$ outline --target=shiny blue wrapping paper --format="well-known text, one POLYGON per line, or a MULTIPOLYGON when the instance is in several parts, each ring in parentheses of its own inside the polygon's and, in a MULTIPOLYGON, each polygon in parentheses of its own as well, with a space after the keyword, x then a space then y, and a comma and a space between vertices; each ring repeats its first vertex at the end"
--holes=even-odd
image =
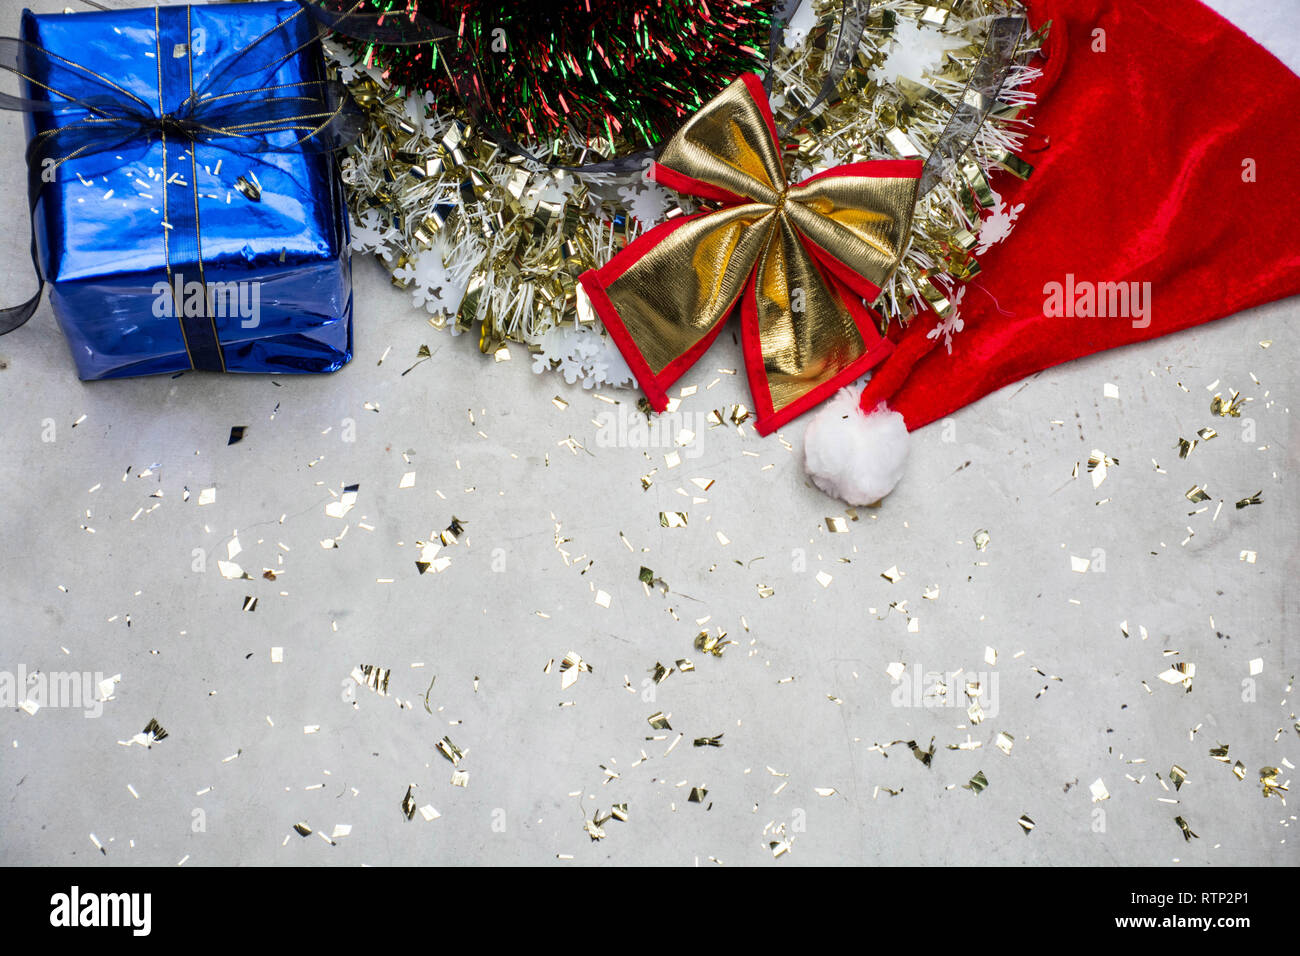
MULTIPOLYGON (((242 301, 233 296, 220 303, 213 320, 228 372, 294 373, 335 371, 350 359, 352 299, 347 215, 337 163, 331 154, 294 149, 246 155, 173 137, 168 140, 127 144, 106 154, 69 159, 59 181, 45 185, 35 215, 39 257, 51 289, 51 303, 83 380, 175 372, 192 368, 180 320, 157 293, 167 281, 161 187, 165 148, 168 167, 172 280, 199 281, 199 246, 205 283, 238 283, 242 301), (238 177, 260 184, 260 201, 254 202, 234 185, 238 177), (198 180, 191 183, 191 148, 198 180), (260 308, 252 316, 253 288, 260 308)), ((21 38, 99 73, 148 102, 171 111, 190 94, 187 53, 192 59, 194 82, 299 9, 293 1, 191 6, 153 8, 40 16, 24 10, 21 38)), ((270 63, 306 44, 279 66, 273 84, 323 78, 325 68, 309 17, 301 17, 256 51, 259 61, 270 63)), ((27 114, 28 136, 87 116, 76 108, 27 114)), ((28 97, 41 98, 42 63, 35 55, 26 64, 37 84, 26 84, 28 97)), ((289 131, 274 134, 291 147, 297 136, 289 131)))

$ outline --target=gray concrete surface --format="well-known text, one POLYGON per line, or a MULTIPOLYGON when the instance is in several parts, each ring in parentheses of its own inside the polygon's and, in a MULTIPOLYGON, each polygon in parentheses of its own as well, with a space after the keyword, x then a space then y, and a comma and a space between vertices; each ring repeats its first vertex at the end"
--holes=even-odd
MULTIPOLYGON (((1300 861, 1285 793, 1261 798, 1260 767, 1277 766, 1285 784, 1300 757, 1295 712, 1297 453, 1288 405, 1296 385, 1296 299, 1037 375, 915 435, 908 477, 882 507, 850 515, 802 480, 800 422, 769 438, 703 422, 708 411, 748 400, 735 347, 721 342, 684 384, 699 384, 675 420, 697 433, 669 468, 670 447, 630 448, 599 417, 635 404, 630 393, 605 392, 622 407, 530 371, 521 350, 501 365, 425 326, 372 261, 357 260, 357 358, 339 375, 311 378, 185 376, 80 384, 47 305, 28 326, 0 341, 0 673, 121 675, 106 703, 0 709, 0 862, 12 864, 804 864, 827 863, 1293 865, 1300 861), (420 547, 457 517, 464 526, 443 570, 419 574, 420 547), (1236 390, 1249 400, 1240 419, 1212 417, 1211 396, 1236 390), (629 816, 592 841, 583 820, 626 802, 629 816), (364 663, 392 669, 386 697, 348 676, 364 663), (721 628, 734 643, 718 658, 691 646, 698 632, 721 628), (1095 490, 1085 464, 1094 448, 1119 461, 1095 490), (464 788, 435 745, 445 734, 463 751, 464 788), (1180 461, 1175 443, 1208 425, 1220 433, 1180 461), (559 661, 572 650, 592 667, 564 689, 559 661), (966 681, 980 680, 985 718, 974 724, 966 710, 966 681), (1179 662, 1196 665, 1190 692, 1158 676, 1179 662), (654 685, 648 669, 685 658, 696 666, 654 685), (338 518, 326 510, 349 484, 360 484, 354 507, 338 518), (149 748, 130 741, 154 718, 168 733, 149 748), (400 807, 410 785, 415 803, 441 815, 407 821, 400 807), (686 528, 661 528, 660 512, 687 512, 686 528), (250 579, 223 578, 218 560, 239 563, 250 579), (637 579, 643 565, 667 585, 647 590, 637 579), (1201 483, 1212 498, 1194 506, 1183 492, 1201 483), (1238 510, 1233 503, 1262 489, 1263 504, 1238 510), (423 343, 436 354, 404 376, 423 343), (722 748, 691 746, 695 738, 721 734, 722 748), (910 752, 935 740, 930 767, 910 752), (947 697, 933 695, 934 674, 947 674, 947 697), (829 533, 826 517, 846 518, 847 533, 829 533), (241 443, 226 445, 233 425, 249 426, 241 443), (672 730, 648 723, 661 710, 672 730)), ((1217 3, 1296 67, 1300 53, 1285 3, 1217 3)), ((13 201, 0 247, 3 289, 27 288, 26 215, 13 201)), ((0 154, 5 195, 22 194, 19 150, 0 154)), ((4 143, 20 140, 18 120, 1 115, 4 143)))

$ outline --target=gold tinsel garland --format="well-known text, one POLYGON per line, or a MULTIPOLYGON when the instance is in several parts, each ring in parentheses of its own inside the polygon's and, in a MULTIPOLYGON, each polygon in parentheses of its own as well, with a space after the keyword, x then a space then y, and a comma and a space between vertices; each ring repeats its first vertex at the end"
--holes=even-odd
MULTIPOLYGON (((629 241, 667 216, 693 211, 688 203, 642 177, 555 171, 512 155, 483 137, 460 116, 435 110, 425 99, 387 90, 377 77, 344 59, 340 69, 372 122, 343 163, 354 226, 353 249, 377 254, 433 325, 456 333, 477 330, 480 350, 500 355, 507 342, 520 343, 535 355, 534 369, 560 368, 571 382, 631 384, 630 374, 597 319, 577 307, 576 278, 585 270, 601 266, 629 241)), ((1025 12, 1015 0, 961 0, 945 5, 885 0, 873 5, 856 57, 834 97, 807 118, 791 144, 792 181, 833 165, 872 159, 924 157, 930 153, 978 63, 989 23, 996 16, 1025 12), (896 56, 909 68, 931 63, 918 80, 899 74, 896 56)), ((979 272, 975 251, 1005 237, 1018 211, 1004 209, 988 178, 998 168, 1025 178, 1032 169, 1017 157, 1027 126, 1024 116, 1034 97, 1025 87, 1038 73, 1027 65, 1042 38, 1037 34, 1022 41, 995 108, 955 171, 917 204, 911 239, 899 269, 875 305, 885 321, 908 321, 928 306, 942 318, 932 336, 960 331, 961 284, 979 272), (981 221, 989 212, 999 223, 984 236, 981 221)), ((779 123, 812 102, 829 65, 842 5, 838 0, 807 0, 786 31, 789 43, 776 57, 773 104, 779 123)), ((528 145, 534 155, 591 157, 627 153, 627 143, 590 144, 575 137, 528 145)))

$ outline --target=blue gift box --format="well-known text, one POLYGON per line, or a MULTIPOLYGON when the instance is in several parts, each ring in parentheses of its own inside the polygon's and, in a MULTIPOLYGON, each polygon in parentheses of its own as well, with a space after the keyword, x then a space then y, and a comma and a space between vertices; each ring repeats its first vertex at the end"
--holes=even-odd
MULTIPOLYGON (((256 153, 188 138, 174 134, 147 135, 59 163, 57 182, 44 182, 34 216, 39 261, 51 289, 51 303, 83 380, 175 372, 195 368, 243 372, 333 372, 350 360, 352 299, 347 215, 337 163, 331 152, 296 146, 302 136, 293 130, 272 131, 256 153)), ((293 1, 38 15, 23 11, 21 38, 31 45, 25 59, 27 97, 67 104, 42 90, 44 82, 87 102, 103 102, 104 83, 162 116, 177 110, 212 75, 254 76, 259 94, 325 80, 325 66, 313 23, 293 1), (76 90, 77 74, 61 66, 61 57, 97 78, 76 90)), ((27 113, 28 140, 59 126, 86 122, 94 114, 66 104, 51 111, 27 113)))

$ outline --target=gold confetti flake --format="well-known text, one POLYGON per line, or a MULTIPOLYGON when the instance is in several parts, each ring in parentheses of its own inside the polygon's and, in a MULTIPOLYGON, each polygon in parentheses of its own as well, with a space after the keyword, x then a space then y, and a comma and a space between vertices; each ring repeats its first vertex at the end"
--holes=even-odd
POLYGON ((1018 820, 1018 823, 1021 827, 1026 835, 1027 835, 1034 829, 1035 825, 1034 821, 1026 815, 1022 814, 1018 820))
POLYGON ((659 514, 659 522, 662 528, 678 528, 687 527, 688 523, 688 515, 684 512, 661 512, 659 514))
POLYGON ((973 540, 978 551, 986 551, 990 543, 990 536, 987 529, 980 529, 974 532, 973 540))
POLYGON ((325 515, 336 518, 342 518, 355 506, 359 492, 359 484, 345 485, 342 493, 336 500, 329 503, 325 506, 325 515))
POLYGON ((706 630, 699 633, 693 642, 696 649, 709 653, 716 657, 721 657, 727 646, 734 644, 734 641, 726 640, 726 633, 721 631, 716 636, 712 635, 706 630))
POLYGON ((1191 839, 1200 837, 1196 833, 1191 830, 1187 822, 1180 816, 1176 816, 1174 821, 1180 829, 1186 842, 1190 842, 1191 839))
POLYGON ((1109 468, 1119 465, 1119 460, 1111 457, 1100 450, 1093 448, 1087 463, 1087 469, 1091 476, 1094 489, 1098 488, 1107 478, 1109 468))
POLYGON ((1209 750, 1209 755, 1213 758, 1226 764, 1229 760, 1229 753, 1230 745, 1224 745, 1220 744, 1209 750))
POLYGON ((1187 776, 1186 771, 1180 765, 1175 764, 1171 766, 1169 774, 1170 779, 1173 784, 1176 791, 1180 790, 1182 785, 1186 782, 1187 776))
POLYGON ((1110 795, 1102 779, 1099 778, 1089 785, 1092 802, 1099 802, 1109 799, 1110 795))
MULTIPOLYGON (((935 738, 932 737, 927 749, 923 749, 915 740, 906 741, 906 744, 911 751, 915 758, 928 768, 930 767, 936 750, 935 745, 935 738)), ((984 781, 984 786, 987 786, 987 781, 984 781)))
POLYGON ((381 696, 388 696, 388 686, 391 675, 391 669, 365 664, 353 669, 351 676, 359 685, 365 686, 381 696))
POLYGON ((719 748, 723 746, 722 741, 723 734, 716 735, 698 738, 693 739, 693 747, 712 747, 719 748))
POLYGON ((982 770, 977 772, 963 788, 970 790, 977 795, 988 787, 989 783, 982 770))
POLYGON ((1262 794, 1266 798, 1276 793, 1288 793, 1288 787, 1278 782, 1279 768, 1268 766, 1260 769, 1259 778, 1262 788, 1262 794))
POLYGON ((895 583, 905 575, 895 565, 882 572, 880 576, 891 583, 895 583))
POLYGON ((842 517, 827 517, 824 519, 828 532, 837 534, 848 533, 849 529, 846 519, 842 517))
POLYGON ((445 736, 435 744, 436 749, 454 765, 452 766, 458 766, 460 761, 464 756, 464 752, 451 741, 449 737, 445 736))
POLYGON ((1190 662, 1177 662, 1167 670, 1158 675, 1159 679, 1169 684, 1182 684, 1185 690, 1190 692, 1195 674, 1195 665, 1190 662))
POLYGON ((1010 756, 1014 743, 1014 737, 1006 732, 999 732, 995 742, 997 748, 1006 755, 1010 756))
POLYGON ((704 802, 708 792, 707 788, 699 787, 692 787, 688 798, 688 802, 695 803, 700 803, 704 802))
POLYGON ((769 598, 775 594, 775 590, 771 587, 760 583, 757 587, 759 598, 764 599, 769 598))
POLYGON ((594 669, 575 651, 569 651, 563 659, 560 666, 561 676, 561 689, 566 690, 576 682, 579 674, 585 672, 594 673, 594 669))
POLYGON ((1235 502, 1236 509, 1242 509, 1252 505, 1257 505, 1262 503, 1262 490, 1257 492, 1253 495, 1235 502))
POLYGON ((653 729, 660 730, 672 730, 668 717, 661 711, 651 714, 647 719, 648 723, 653 729))
POLYGON ((1215 394, 1211 402, 1210 409, 1212 413, 1220 417, 1240 417, 1244 401, 1240 401, 1240 393, 1233 391, 1230 398, 1225 400, 1220 393, 1215 394))
POLYGON ((1195 485, 1185 493, 1185 497, 1193 503, 1198 503, 1204 501, 1209 500, 1210 496, 1203 485, 1195 485))

